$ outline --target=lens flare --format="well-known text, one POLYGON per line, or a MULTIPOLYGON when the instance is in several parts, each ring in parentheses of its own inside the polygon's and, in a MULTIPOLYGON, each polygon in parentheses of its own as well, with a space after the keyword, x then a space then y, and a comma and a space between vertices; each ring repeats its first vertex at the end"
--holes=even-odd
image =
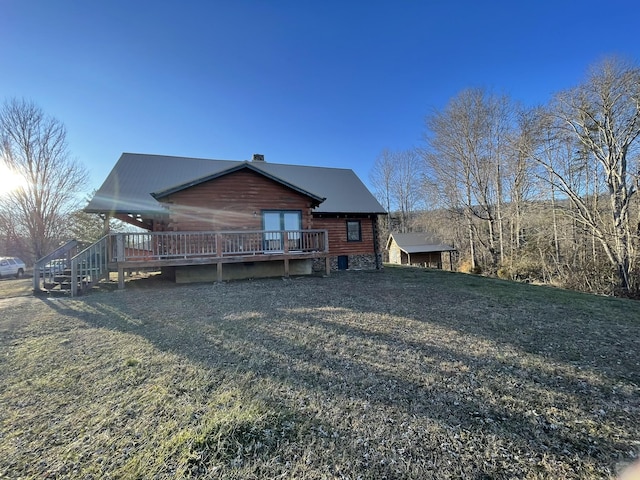
POLYGON ((23 176, 17 173, 6 166, 0 163, 0 195, 2 195, 16 190, 26 185, 26 181, 23 176))

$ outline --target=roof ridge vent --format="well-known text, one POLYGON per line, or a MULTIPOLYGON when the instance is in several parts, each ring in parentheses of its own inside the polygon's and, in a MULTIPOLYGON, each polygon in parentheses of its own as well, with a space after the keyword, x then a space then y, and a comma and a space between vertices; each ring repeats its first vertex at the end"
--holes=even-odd
POLYGON ((265 162, 264 154, 253 154, 252 158, 252 162, 265 162))

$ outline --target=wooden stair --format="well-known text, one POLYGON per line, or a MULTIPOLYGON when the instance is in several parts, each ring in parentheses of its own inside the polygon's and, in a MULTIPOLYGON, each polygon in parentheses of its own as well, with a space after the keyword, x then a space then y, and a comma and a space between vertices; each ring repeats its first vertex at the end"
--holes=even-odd
MULTIPOLYGON (((67 268, 60 274, 56 274, 47 278, 45 278, 41 287, 49 293, 59 293, 70 294, 73 280, 71 269, 67 268)), ((86 290, 91 287, 90 282, 84 277, 79 275, 76 280, 78 288, 78 294, 82 294, 86 290)))
POLYGON ((93 285, 104 279, 108 279, 109 273, 107 262, 108 254, 108 234, 77 254, 77 242, 72 240, 36 262, 34 269, 33 289, 34 294, 43 293, 59 293, 68 294, 73 297, 84 293, 93 285), (47 268, 53 268, 52 262, 63 258, 69 267, 61 272, 46 272, 47 268))

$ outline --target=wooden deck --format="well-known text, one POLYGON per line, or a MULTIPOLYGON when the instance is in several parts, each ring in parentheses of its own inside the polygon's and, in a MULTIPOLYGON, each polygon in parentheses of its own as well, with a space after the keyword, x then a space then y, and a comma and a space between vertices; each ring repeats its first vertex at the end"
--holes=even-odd
POLYGON ((110 233, 75 255, 77 241, 72 241, 36 262, 36 273, 42 268, 43 273, 34 275, 34 293, 57 288, 69 290, 72 296, 76 296, 100 281, 109 278, 110 272, 117 272, 119 288, 124 288, 125 272, 170 267, 216 265, 216 280, 221 281, 223 277, 223 265, 262 262, 282 262, 284 276, 290 276, 290 262, 294 260, 324 258, 326 275, 330 273, 328 230, 283 230, 279 231, 257 230, 242 231, 110 233), (45 263, 58 259, 65 259, 65 272, 45 273, 45 263))
POLYGON ((324 230, 266 231, 267 230, 254 231, 184 232, 165 232, 119 233, 109 235, 107 253, 107 267, 109 271, 118 271, 119 288, 124 288, 124 272, 150 268, 202 265, 215 265, 218 282, 222 280, 223 264, 251 262, 283 262, 285 276, 289 276, 289 262, 293 260, 321 258, 325 258, 325 270, 328 275, 330 271, 328 243, 328 232, 324 230))

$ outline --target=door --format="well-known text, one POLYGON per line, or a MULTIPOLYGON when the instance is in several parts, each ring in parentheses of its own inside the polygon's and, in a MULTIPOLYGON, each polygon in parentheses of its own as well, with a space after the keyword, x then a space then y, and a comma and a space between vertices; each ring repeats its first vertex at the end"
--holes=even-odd
POLYGON ((301 216, 300 212, 294 212, 283 212, 283 220, 284 230, 287 230, 288 251, 300 250, 300 234, 299 230, 301 229, 301 216))
POLYGON ((280 212, 270 211, 265 211, 263 214, 263 230, 267 231, 264 237, 264 250, 269 252, 274 251, 282 251, 283 249, 281 234, 279 231, 282 230, 281 225, 281 217, 280 212))
POLYGON ((299 248, 301 223, 301 211, 262 211, 263 228, 266 232, 264 235, 264 250, 267 252, 282 252, 284 249, 284 245, 281 231, 287 230, 286 239, 288 243, 288 249, 294 250, 299 248))

